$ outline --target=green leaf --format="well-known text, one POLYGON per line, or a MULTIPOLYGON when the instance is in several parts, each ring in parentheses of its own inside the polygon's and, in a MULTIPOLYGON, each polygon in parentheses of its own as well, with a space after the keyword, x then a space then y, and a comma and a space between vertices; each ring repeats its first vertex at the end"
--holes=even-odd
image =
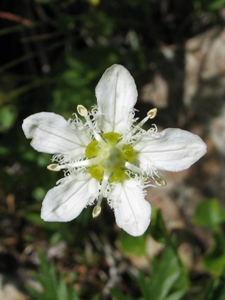
POLYGON ((146 235, 144 235, 136 237, 131 236, 124 231, 121 231, 119 237, 118 242, 121 249, 125 254, 135 254, 141 256, 145 254, 146 252, 146 235))
POLYGON ((205 258, 204 262, 207 269, 215 276, 216 276, 220 275, 222 271, 225 266, 225 254, 222 255, 216 258, 214 257, 209 257, 205 258))
POLYGON ((51 230, 55 230, 59 229, 60 224, 56 223, 57 222, 48 223, 42 220, 40 216, 40 212, 36 213, 37 212, 32 212, 26 211, 24 215, 22 215, 26 220, 34 224, 47 229, 51 230))
MULTIPOLYGON (((92 300, 100 300, 100 296, 98 295, 94 295, 96 296, 93 296, 92 300)), ((76 299, 78 300, 78 298, 76 299)))
POLYGON ((64 300, 68 299, 67 294, 67 289, 64 279, 64 278, 61 274, 59 281, 57 291, 57 296, 58 298, 56 299, 66 299, 64 300))
POLYGON ((180 299, 181 295, 185 293, 189 283, 188 280, 187 274, 184 272, 176 254, 172 248, 166 248, 163 252, 161 257, 154 260, 152 268, 152 275, 150 279, 146 277, 141 273, 139 279, 139 285, 142 291, 143 295, 145 299, 158 300, 163 300, 167 299, 172 300, 180 299))
POLYGON ((158 242, 162 243, 166 243, 168 238, 167 230, 166 229, 162 215, 161 210, 154 208, 152 210, 151 225, 148 230, 148 231, 153 238, 158 242))
POLYGON ((214 244, 214 245, 211 251, 206 254, 203 260, 205 266, 207 270, 215 276, 220 276, 220 275, 223 271, 225 267, 225 246, 224 233, 219 229, 218 229, 213 232, 214 244))
POLYGON ((203 294, 201 299, 208 300, 215 300, 213 299, 220 300, 225 300, 225 283, 224 285, 225 279, 225 267, 222 272, 221 275, 219 278, 211 278, 204 289, 203 294))
POLYGON ((58 276, 55 268, 48 260, 42 252, 39 252, 40 265, 39 266, 39 272, 34 275, 35 279, 41 284, 43 291, 40 292, 35 290, 34 288, 28 287, 29 290, 32 295, 38 300, 78 300, 78 296, 74 288, 71 286, 66 285, 65 277, 61 274, 58 276))
POLYGON ((0 131, 5 131, 11 128, 14 124, 16 120, 17 116, 17 110, 12 106, 4 106, 0 108, 0 131))
POLYGON ((177 291, 173 293, 164 300, 178 300, 182 299, 186 291, 187 290, 180 290, 178 291, 177 291))
POLYGON ((205 200, 200 203, 197 207, 195 213, 193 217, 193 223, 199 226, 211 228, 214 228, 225 221, 225 211, 222 207, 217 199, 213 198, 211 199, 205 200))
POLYGON ((150 278, 146 276, 146 278, 142 272, 139 272, 139 276, 138 280, 139 286, 145 299, 149 299, 150 295, 150 289, 149 291, 150 282, 150 278))
POLYGON ((116 289, 111 289, 112 296, 113 294, 116 298, 116 300, 134 300, 134 298, 132 298, 129 296, 123 294, 116 289))
POLYGON ((225 5, 225 1, 223 0, 215 0, 217 1, 213 0, 215 1, 210 1, 208 5, 208 10, 211 11, 218 11, 225 5))

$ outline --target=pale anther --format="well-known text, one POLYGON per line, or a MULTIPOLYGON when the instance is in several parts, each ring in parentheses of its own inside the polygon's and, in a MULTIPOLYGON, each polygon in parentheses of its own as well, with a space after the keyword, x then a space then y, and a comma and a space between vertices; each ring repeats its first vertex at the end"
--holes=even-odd
POLYGON ((167 183, 166 180, 162 179, 164 178, 158 177, 154 177, 155 182, 160 186, 166 186, 167 183))
POLYGON ((88 115, 88 112, 86 108, 82 105, 78 105, 77 107, 77 111, 79 114, 80 115, 84 117, 88 115))
POLYGON ((152 108, 154 109, 149 110, 147 114, 147 116, 151 119, 155 118, 155 117, 157 114, 157 108, 152 108))
POLYGON ((96 205, 93 210, 92 213, 92 217, 94 218, 98 217, 101 212, 101 207, 102 206, 96 205))
POLYGON ((61 166, 58 164, 51 164, 47 166, 47 169, 51 171, 60 171, 61 170, 61 166))
MULTIPOLYGON (((147 112, 147 116, 140 122, 138 123, 136 127, 141 127, 150 119, 152 119, 156 116, 157 112, 157 108, 154 108, 152 109, 147 112)), ((133 130, 132 130, 130 134, 134 134, 136 130, 136 128, 133 130)))

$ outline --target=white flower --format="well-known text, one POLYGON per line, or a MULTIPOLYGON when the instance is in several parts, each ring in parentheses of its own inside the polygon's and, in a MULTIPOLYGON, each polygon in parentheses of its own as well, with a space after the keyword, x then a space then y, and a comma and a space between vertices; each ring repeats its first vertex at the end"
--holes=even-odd
POLYGON ((75 113, 75 119, 67 121, 57 114, 44 112, 32 115, 24 120, 22 127, 27 138, 32 138, 31 146, 38 151, 54 154, 53 159, 54 163, 47 167, 53 171, 65 170, 65 177, 59 181, 57 186, 48 191, 43 202, 41 216, 45 221, 69 221, 77 217, 86 206, 96 204, 93 210, 93 217, 97 217, 101 211, 101 203, 103 198, 107 198, 109 204, 114 211, 117 225, 133 236, 138 236, 144 233, 150 223, 151 209, 150 205, 145 199, 146 192, 145 187, 150 184, 149 179, 160 185, 166 185, 165 180, 158 175, 161 170, 178 171, 186 169, 206 153, 206 145, 198 136, 180 129, 167 129, 159 133, 155 125, 147 131, 142 129, 142 125, 149 119, 153 118, 158 110, 154 109, 149 111, 145 119, 135 126, 134 108, 137 98, 136 86, 130 73, 121 65, 114 65, 105 71, 96 88, 97 105, 89 114, 83 105, 78 105, 78 113, 85 118, 85 122, 81 121, 75 113))

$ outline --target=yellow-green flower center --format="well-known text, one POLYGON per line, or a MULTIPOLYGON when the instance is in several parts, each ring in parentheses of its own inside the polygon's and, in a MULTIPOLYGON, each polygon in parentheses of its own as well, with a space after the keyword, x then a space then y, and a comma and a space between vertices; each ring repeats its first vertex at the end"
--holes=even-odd
POLYGON ((124 144, 120 143, 121 137, 119 133, 113 132, 109 132, 102 135, 103 140, 101 141, 93 140, 95 141, 90 142, 86 148, 85 154, 88 159, 94 158, 94 164, 88 168, 88 172, 97 180, 102 180, 104 173, 111 175, 109 179, 111 182, 118 181, 122 181, 127 177, 126 172, 125 163, 128 162, 132 163, 135 159, 135 152, 133 148, 130 144, 124 144))

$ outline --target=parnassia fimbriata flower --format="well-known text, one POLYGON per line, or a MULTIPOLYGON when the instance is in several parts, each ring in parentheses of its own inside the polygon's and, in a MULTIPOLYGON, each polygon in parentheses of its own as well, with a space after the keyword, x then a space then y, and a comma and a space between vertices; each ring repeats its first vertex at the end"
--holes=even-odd
POLYGON ((96 88, 97 105, 89 113, 82 104, 77 107, 78 114, 84 118, 84 122, 75 114, 73 119, 67 121, 61 116, 53 113, 43 112, 32 115, 25 119, 22 126, 26 137, 32 139, 31 146, 38 151, 53 154, 53 163, 48 166, 48 170, 55 171, 65 170, 65 177, 59 181, 57 186, 48 191, 44 199, 40 216, 46 221, 58 221, 65 222, 76 218, 87 205, 95 205, 92 214, 95 218, 101 213, 101 201, 106 198, 110 206, 114 211, 117 225, 133 236, 138 236, 144 233, 150 223, 151 209, 150 204, 145 199, 146 192, 145 188, 151 181, 162 186, 166 184, 165 180, 158 175, 162 170, 173 171, 180 171, 189 167, 206 153, 206 146, 199 136, 183 130, 170 128, 158 133, 155 124, 148 131, 141 128, 147 120, 155 117, 157 110, 153 109, 148 112, 146 117, 139 123, 135 125, 134 106, 137 100, 137 91, 135 83, 129 72, 122 65, 113 65, 105 71, 96 88))

